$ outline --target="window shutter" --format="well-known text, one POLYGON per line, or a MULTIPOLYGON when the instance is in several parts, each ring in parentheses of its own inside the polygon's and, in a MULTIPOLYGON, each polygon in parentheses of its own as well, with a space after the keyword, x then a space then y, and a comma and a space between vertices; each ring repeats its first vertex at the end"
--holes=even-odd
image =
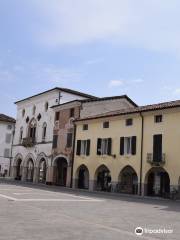
POLYGON ((90 139, 88 139, 87 142, 86 155, 87 156, 91 155, 90 154, 90 139))
POLYGON ((153 138, 153 160, 156 162, 161 162, 162 160, 162 135, 160 134, 158 135, 154 135, 153 138))
POLYGON ((120 140, 120 155, 124 155, 124 137, 121 137, 120 140))
POLYGON ((101 149, 102 139, 98 138, 97 141, 97 155, 101 155, 101 149))
POLYGON ((81 140, 77 140, 77 144, 76 155, 80 155, 81 151, 81 140))
POLYGON ((53 138, 53 147, 52 145, 53 149, 57 148, 58 136, 59 135, 54 135, 53 138))
POLYGON ((131 140, 132 141, 131 143, 132 147, 131 150, 132 155, 136 155, 136 136, 133 136, 131 140))
POLYGON ((111 155, 112 147, 112 139, 110 138, 108 138, 108 155, 111 155))
POLYGON ((72 133, 67 133, 67 142, 66 147, 68 148, 72 147, 72 143, 73 135, 72 133))

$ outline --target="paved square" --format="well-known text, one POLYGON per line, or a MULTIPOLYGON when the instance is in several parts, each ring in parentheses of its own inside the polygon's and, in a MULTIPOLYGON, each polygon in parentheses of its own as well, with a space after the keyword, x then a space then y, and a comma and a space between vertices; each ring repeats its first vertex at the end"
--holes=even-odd
POLYGON ((78 192, 66 189, 55 187, 41 187, 29 185, 0 184, 0 239, 5 240, 41 240, 59 240, 64 239, 81 240, 98 240, 155 239, 180 239, 180 202, 176 202, 165 200, 139 199, 122 196, 118 197, 92 193, 78 192), (172 229, 174 233, 161 234, 154 234, 146 233, 141 236, 136 236, 134 232, 136 227, 140 227, 150 229, 172 229))

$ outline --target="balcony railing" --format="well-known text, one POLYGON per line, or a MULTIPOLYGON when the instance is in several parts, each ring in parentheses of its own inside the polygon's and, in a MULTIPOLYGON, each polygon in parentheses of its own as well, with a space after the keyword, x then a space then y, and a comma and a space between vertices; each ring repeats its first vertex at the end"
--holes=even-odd
POLYGON ((36 142, 35 138, 29 137, 25 138, 23 138, 22 143, 23 146, 26 147, 33 147, 36 143, 36 142))
POLYGON ((152 165, 156 166, 160 166, 164 165, 166 161, 166 157, 165 153, 162 153, 161 159, 155 159, 153 153, 147 153, 147 162, 151 164, 152 165))

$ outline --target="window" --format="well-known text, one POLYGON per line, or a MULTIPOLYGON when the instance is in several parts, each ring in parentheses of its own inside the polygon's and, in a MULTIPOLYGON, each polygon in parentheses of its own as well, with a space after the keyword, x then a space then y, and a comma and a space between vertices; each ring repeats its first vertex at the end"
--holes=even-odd
POLYGON ((32 119, 29 125, 29 131, 28 136, 33 139, 35 139, 36 135, 36 128, 37 124, 35 119, 32 119))
POLYGON ((25 115, 25 109, 23 109, 22 112, 22 117, 26 116, 25 115))
POLYGON ((74 117, 74 108, 71 108, 70 111, 70 118, 73 117, 74 117))
POLYGON ((7 129, 9 130, 12 130, 12 125, 7 125, 7 129))
POLYGON ((107 121, 105 122, 103 122, 103 128, 109 128, 109 122, 107 121))
POLYGON ((157 123, 158 123, 162 122, 163 118, 162 119, 162 115, 156 115, 154 118, 154 122, 157 123))
POLYGON ((97 141, 97 155, 111 155, 112 141, 112 139, 110 138, 106 138, 102 139, 98 138, 97 141))
POLYGON ((55 121, 59 121, 60 112, 56 112, 55 115, 55 121))
POLYGON ((52 147, 53 149, 57 148, 58 139, 58 135, 54 135, 53 138, 53 146, 52 147))
POLYGON ((47 125, 44 121, 43 125, 42 134, 42 140, 45 140, 46 137, 47 125))
POLYGON ((84 155, 89 156, 90 154, 90 141, 89 139, 87 140, 77 140, 77 144, 76 155, 84 155))
POLYGON ((159 135, 154 135, 153 138, 153 161, 156 162, 161 162, 162 160, 162 134, 157 134, 159 135))
POLYGON ((21 144, 23 137, 23 127, 20 128, 20 134, 19 141, 21 144))
POLYGON ((124 142, 124 154, 126 155, 131 154, 131 137, 125 137, 124 142))
POLYGON ((5 158, 9 158, 10 156, 10 149, 5 149, 4 152, 4 156, 5 158))
POLYGON ((49 105, 47 101, 45 104, 45 112, 49 111, 48 110, 49 105))
POLYGON ((126 126, 130 126, 133 125, 133 119, 131 118, 127 119, 126 120, 126 126))
POLYGON ((35 115, 36 110, 36 106, 33 106, 32 114, 35 115))
POLYGON ((88 130, 88 124, 83 124, 83 128, 84 132, 86 130, 88 130))
POLYGON ((131 136, 133 137, 121 137, 120 140, 120 155, 130 155, 128 154, 136 155, 136 141, 137 137, 135 136, 131 136))
POLYGON ((67 142, 66 146, 67 148, 72 147, 72 143, 73 135, 72 133, 67 133, 67 142))
POLYGON ((6 143, 11 143, 11 134, 6 134, 6 143))

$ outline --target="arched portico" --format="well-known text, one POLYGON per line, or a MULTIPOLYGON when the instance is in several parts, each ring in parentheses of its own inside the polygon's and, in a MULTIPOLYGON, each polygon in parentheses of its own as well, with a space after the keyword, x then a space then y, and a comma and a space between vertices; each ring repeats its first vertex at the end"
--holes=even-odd
POLYGON ((130 194, 138 194, 138 177, 135 170, 130 166, 128 165, 129 166, 125 166, 121 171, 119 175, 119 180, 118 187, 117 191, 120 192, 130 194))
POLYGON ((104 165, 100 165, 97 169, 95 173, 94 180, 95 178, 95 187, 94 185, 95 190, 102 191, 111 191, 111 174, 109 168, 104 165))
POLYGON ((169 175, 167 171, 161 167, 152 167, 147 173, 145 177, 145 195, 150 196, 157 196, 166 198, 169 197, 170 191, 170 180, 169 175))
POLYGON ((60 156, 56 157, 53 161, 53 182, 55 185, 66 186, 67 186, 67 182, 68 168, 68 160, 63 156, 60 156))
POLYGON ((35 181, 38 182, 42 183, 46 183, 46 179, 48 166, 47 156, 43 153, 42 153, 38 155, 36 162, 35 175, 36 175, 35 177, 35 181))
POLYGON ((89 189, 89 171, 87 167, 83 164, 81 165, 80 165, 76 172, 76 186, 74 187, 81 189, 89 189))
POLYGON ((11 176, 16 180, 21 180, 22 176, 22 170, 23 170, 22 166, 23 156, 21 154, 17 154, 15 158, 14 159, 12 170, 12 174, 11 176))

